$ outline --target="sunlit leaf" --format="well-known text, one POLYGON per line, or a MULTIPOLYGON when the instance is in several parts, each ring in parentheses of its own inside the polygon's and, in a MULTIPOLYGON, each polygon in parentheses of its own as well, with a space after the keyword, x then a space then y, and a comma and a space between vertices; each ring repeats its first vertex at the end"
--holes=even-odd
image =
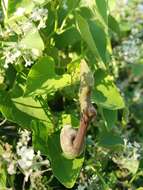
POLYGON ((105 72, 101 70, 97 70, 95 73, 95 88, 93 90, 92 98, 93 102, 94 102, 105 108, 113 110, 120 109, 124 107, 124 101, 121 95, 120 94, 119 90, 114 83, 112 77, 105 72))
POLYGON ((28 75, 26 88, 25 95, 34 94, 32 93, 41 94, 46 94, 55 92, 59 89, 61 89, 71 84, 71 78, 69 74, 65 74, 61 76, 55 74, 55 65, 54 60, 50 57, 47 56, 40 59, 37 64, 34 65, 31 69, 28 75))
POLYGON ((33 143, 36 149, 39 150, 50 159, 53 172, 55 176, 64 186, 68 188, 72 188, 74 185, 81 169, 84 159, 85 158, 82 156, 78 157, 80 158, 72 159, 66 159, 63 154, 61 148, 60 143, 60 139, 59 132, 53 134, 49 136, 42 135, 42 134, 46 134, 44 130, 42 132, 43 127, 38 124, 34 123, 35 127, 33 133, 33 143), (40 128, 37 127, 39 126, 40 128))

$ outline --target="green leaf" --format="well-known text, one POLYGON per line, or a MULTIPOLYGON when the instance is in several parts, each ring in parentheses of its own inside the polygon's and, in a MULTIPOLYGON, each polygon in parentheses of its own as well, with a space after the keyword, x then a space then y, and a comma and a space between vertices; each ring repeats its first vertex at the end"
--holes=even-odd
POLYGON ((103 18, 105 23, 107 23, 107 5, 106 0, 95 0, 97 8, 97 9, 99 13, 103 18))
POLYGON ((119 90, 114 83, 113 78, 113 77, 109 75, 105 72, 99 69, 95 73, 95 88, 93 90, 92 98, 93 102, 94 102, 104 108, 110 109, 111 110, 115 110, 123 108, 125 105, 124 106, 124 101, 122 97, 119 92, 119 90))
POLYGON ((55 44, 58 49, 63 49, 69 46, 69 45, 73 45, 77 42, 81 40, 80 34, 79 33, 75 27, 72 27, 68 29, 67 30, 60 34, 57 34, 55 37, 55 44))
POLYGON ((131 69, 134 76, 139 77, 143 76, 143 61, 142 59, 142 63, 136 64, 131 65, 131 69))
POLYGON ((6 190, 7 189, 6 184, 6 177, 7 179, 6 171, 1 165, 0 167, 0 189, 2 190, 6 190))
POLYGON ((108 25, 111 30, 119 35, 120 35, 120 28, 118 23, 115 18, 111 15, 109 15, 108 18, 108 25))
MULTIPOLYGON (((6 177, 7 179, 6 171, 2 163, 0 165, 0 189, 3 190, 1 189, 6 190, 7 189, 6 184, 6 177)), ((1 157, 4 151, 2 146, 0 144, 0 155, 1 157)))
POLYGON ((43 51, 44 49, 44 44, 42 39, 36 27, 33 25, 32 29, 27 33, 21 41, 20 43, 28 48, 33 49, 31 48, 38 49, 39 51, 43 51))
POLYGON ((124 143, 124 142, 120 135, 115 133, 112 131, 102 131, 99 136, 98 138, 99 140, 98 139, 99 146, 101 146, 107 148, 114 148, 118 146, 122 146, 124 143))
POLYGON ((67 1, 68 11, 70 11, 76 8, 78 5, 80 1, 81 0, 73 0, 75 1, 71 0, 69 0, 67 1))
POLYGON ((91 21, 91 20, 87 22, 83 17, 78 14, 76 16, 77 23, 77 27, 83 39, 88 45, 94 56, 95 55, 100 61, 101 57, 104 63, 105 61, 106 39, 104 32, 96 23, 95 21, 91 21))
POLYGON ((115 8, 116 6, 116 1, 114 0, 110 0, 109 2, 108 0, 108 6, 111 13, 115 8))
POLYGON ((88 22, 91 33, 94 40, 94 42, 96 45, 98 51, 100 55, 100 56, 105 63, 106 61, 106 37, 105 33, 101 27, 93 20, 89 20, 88 22))
POLYGON ((28 75, 26 88, 25 95, 30 95, 34 93, 39 94, 44 94, 53 93, 59 89, 61 89, 71 84, 71 77, 69 74, 65 74, 61 76, 56 75, 55 70, 55 65, 54 60, 50 57, 47 56, 40 59, 37 64, 33 65, 28 75))
POLYGON ((104 107, 103 112, 104 118, 106 121, 106 126, 110 129, 114 128, 115 125, 117 121, 117 110, 113 110, 105 109, 104 107))
POLYGON ((50 119, 49 116, 50 114, 45 112, 47 111, 41 106, 39 102, 37 102, 33 99, 31 97, 29 98, 23 98, 23 97, 11 99, 10 95, 8 93, 0 91, 0 110, 2 113, 8 120, 13 122, 16 123, 22 127, 26 128, 30 128, 31 126, 31 121, 34 120, 38 120, 45 124, 50 128, 52 128, 52 124, 50 119))
MULTIPOLYGON (((17 109, 26 114, 39 120, 46 121, 44 122, 49 122, 49 119, 47 115, 44 110, 44 106, 43 108, 42 106, 37 99, 37 101, 36 101, 31 97, 20 97, 18 98, 13 98, 12 100, 17 109)), ((46 110, 46 107, 45 108, 46 110)))
POLYGON ((40 125, 35 124, 35 126, 33 134, 33 143, 36 149, 39 150, 50 159, 53 172, 55 176, 64 186, 68 188, 72 188, 74 185, 81 169, 84 159, 84 157, 82 156, 72 160, 68 159, 65 158, 62 152, 60 144, 60 136, 59 132, 56 133, 46 137, 47 138, 45 138, 44 132, 43 127, 40 126, 40 125), (39 125, 39 129, 38 128, 39 125))
POLYGON ((53 171, 54 174, 57 178, 64 186, 68 188, 72 188, 74 185, 78 176, 80 171, 83 164, 84 158, 85 157, 81 156, 78 158, 71 160, 67 159, 63 156, 62 151, 60 145, 60 140, 59 133, 58 133, 49 137, 48 142, 48 155, 49 155, 51 160, 51 164, 53 171))

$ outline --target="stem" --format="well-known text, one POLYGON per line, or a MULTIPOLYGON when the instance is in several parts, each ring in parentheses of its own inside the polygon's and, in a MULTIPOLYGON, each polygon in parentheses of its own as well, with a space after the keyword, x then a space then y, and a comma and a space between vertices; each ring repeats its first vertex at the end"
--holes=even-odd
POLYGON ((85 114, 84 114, 80 121, 80 126, 77 132, 77 134, 74 141, 73 140, 73 145, 77 152, 80 153, 83 147, 86 134, 89 123, 89 117, 85 114))
POLYGON ((0 121, 0 126, 1 126, 6 123, 7 119, 5 118, 1 123, 0 121))
POLYGON ((83 147, 86 134, 88 126, 90 121, 96 114, 95 108, 92 105, 90 98, 91 94, 91 90, 94 83, 94 79, 92 73, 89 68, 85 61, 83 59, 81 62, 81 71, 80 76, 81 80, 80 93, 80 101, 81 113, 82 115, 80 121, 80 126, 77 132, 77 134, 73 142, 73 145, 77 152, 80 153, 83 147))

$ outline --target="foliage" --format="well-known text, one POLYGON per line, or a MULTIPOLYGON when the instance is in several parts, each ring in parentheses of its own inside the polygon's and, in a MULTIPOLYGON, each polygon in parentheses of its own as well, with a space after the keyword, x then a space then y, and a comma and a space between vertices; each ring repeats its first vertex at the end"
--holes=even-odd
POLYGON ((142 152, 142 132, 143 128, 142 109, 143 102, 142 95, 142 77, 143 65, 142 43, 143 35, 142 31, 143 5, 141 1, 126 1, 127 5, 122 1, 118 2, 114 1, 98 0, 41 0, 43 1, 32 0, 10 1, 2 0, 0 10, 0 78, 0 120, 2 121, 0 131, 0 172, 0 188, 6 189, 10 187, 17 189, 54 189, 71 188, 79 190, 82 189, 136 189, 142 188, 143 184, 142 162, 141 158, 142 152), (88 131, 84 153, 72 160, 65 158, 60 145, 60 132, 62 127, 67 124, 71 124, 73 127, 78 128, 80 119, 79 105, 80 69, 80 63, 82 59, 86 60, 93 73, 95 82, 92 92, 92 102, 97 110, 97 118, 91 122, 91 126, 88 131), (22 182, 17 180, 20 174, 22 182), (134 10, 134 16, 130 13, 134 10), (22 128, 23 132, 17 132, 22 128), (21 139, 25 137, 25 142, 21 139))

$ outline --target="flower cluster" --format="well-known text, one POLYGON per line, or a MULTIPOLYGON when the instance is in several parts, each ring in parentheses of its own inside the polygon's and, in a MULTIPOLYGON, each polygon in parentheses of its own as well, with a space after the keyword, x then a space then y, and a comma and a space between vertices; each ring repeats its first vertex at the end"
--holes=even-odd
POLYGON ((11 175, 15 174, 16 172, 16 165, 15 156, 13 152, 12 151, 12 146, 7 143, 6 143, 4 147, 5 151, 2 155, 2 158, 0 159, 2 159, 6 162, 7 168, 8 173, 11 175))
MULTIPOLYGON (((36 49, 31 49, 24 46, 17 42, 13 42, 9 43, 4 43, 3 54, 3 59, 5 60, 4 67, 4 68, 8 68, 10 63, 16 65, 20 63, 22 57, 23 59, 26 67, 29 66, 31 66, 34 62, 40 55, 41 53, 36 49)), ((37 25, 38 30, 46 27, 46 21, 48 17, 48 10, 44 8, 35 7, 29 15, 29 19, 23 20, 19 19, 17 22, 18 31, 18 35, 24 36, 28 34, 28 32, 31 32, 31 29, 34 33, 36 31, 35 27, 33 23, 33 22, 37 24, 38 26, 37 25)), ((4 30, 1 26, 0 31, 0 37, 4 39, 6 39, 15 34, 15 32, 9 27, 4 30)), ((14 15, 17 16, 23 16, 25 13, 25 9, 21 7, 19 7, 15 13, 14 15)))
POLYGON ((23 45, 16 43, 11 43, 13 44, 8 44, 8 46, 4 47, 3 50, 4 50, 3 53, 3 57, 1 57, 5 60, 4 67, 4 68, 8 68, 9 66, 9 64, 14 64, 16 65, 20 63, 20 61, 24 60, 25 66, 26 67, 31 66, 38 57, 39 56, 39 52, 38 50, 33 48, 34 49, 28 49, 23 45), (22 58, 24 59, 21 59, 22 58))
POLYGON ((7 165, 7 172, 11 175, 15 174, 16 172, 16 168, 19 168, 25 176, 25 182, 27 182, 30 176, 35 175, 35 173, 41 173, 44 171, 41 171, 41 166, 43 166, 43 165, 49 168, 50 165, 48 160, 43 160, 43 158, 42 158, 39 150, 36 154, 34 151, 33 147, 28 145, 30 140, 30 132, 26 130, 22 130, 24 131, 19 131, 20 138, 16 146, 16 152, 15 154, 13 153, 10 145, 8 145, 6 146, 6 150, 2 157, 3 157, 4 161, 6 161, 7 165))
MULTIPOLYGON (((44 8, 36 7, 35 7, 29 15, 29 19, 25 22, 21 26, 25 28, 29 28, 32 23, 32 22, 36 22, 38 25, 38 29, 45 28, 46 26, 46 21, 48 17, 48 10, 44 8)), ((17 16, 23 16, 25 13, 25 8, 21 7, 19 7, 16 11, 14 15, 17 16)))
POLYGON ((139 38, 135 38, 133 35, 129 35, 131 36, 126 40, 125 40, 121 43, 122 44, 113 50, 117 53, 119 59, 122 60, 126 63, 133 64, 138 63, 138 62, 141 58, 142 54, 141 50, 142 50, 141 46, 142 46, 141 40, 139 38))
POLYGON ((46 26, 46 22, 48 15, 48 10, 44 8, 38 8, 36 7, 32 12, 30 16, 31 21, 38 22, 38 29, 45 28, 46 26))
MULTIPOLYGON (((130 33, 128 37, 123 39, 122 43, 114 49, 114 50, 117 60, 119 60, 119 64, 122 64, 119 66, 123 67, 127 64, 134 64, 139 63, 139 59, 140 61, 143 57, 142 51, 143 49, 142 40, 143 30, 142 32, 143 16, 143 11, 141 11, 143 6, 142 1, 140 0, 136 3, 129 1, 123 1, 123 0, 116 3, 118 7, 115 9, 116 11, 117 12, 113 13, 114 15, 118 14, 121 20, 127 25, 124 26, 128 28, 126 30, 124 27, 123 30, 128 31, 126 32, 130 31, 130 33), (132 9, 133 11, 133 12, 131 11, 132 9), (129 27, 130 25, 130 29, 129 27)), ((121 28, 122 30, 122 25, 121 24, 121 28)))
POLYGON ((141 156, 141 148, 140 144, 136 143, 138 142, 134 142, 132 143, 127 141, 129 140, 125 139, 124 140, 124 147, 122 151, 118 153, 115 154, 112 158, 113 162, 114 162, 121 168, 127 169, 132 173, 136 173, 137 169, 138 171, 139 164, 139 160, 141 156))

